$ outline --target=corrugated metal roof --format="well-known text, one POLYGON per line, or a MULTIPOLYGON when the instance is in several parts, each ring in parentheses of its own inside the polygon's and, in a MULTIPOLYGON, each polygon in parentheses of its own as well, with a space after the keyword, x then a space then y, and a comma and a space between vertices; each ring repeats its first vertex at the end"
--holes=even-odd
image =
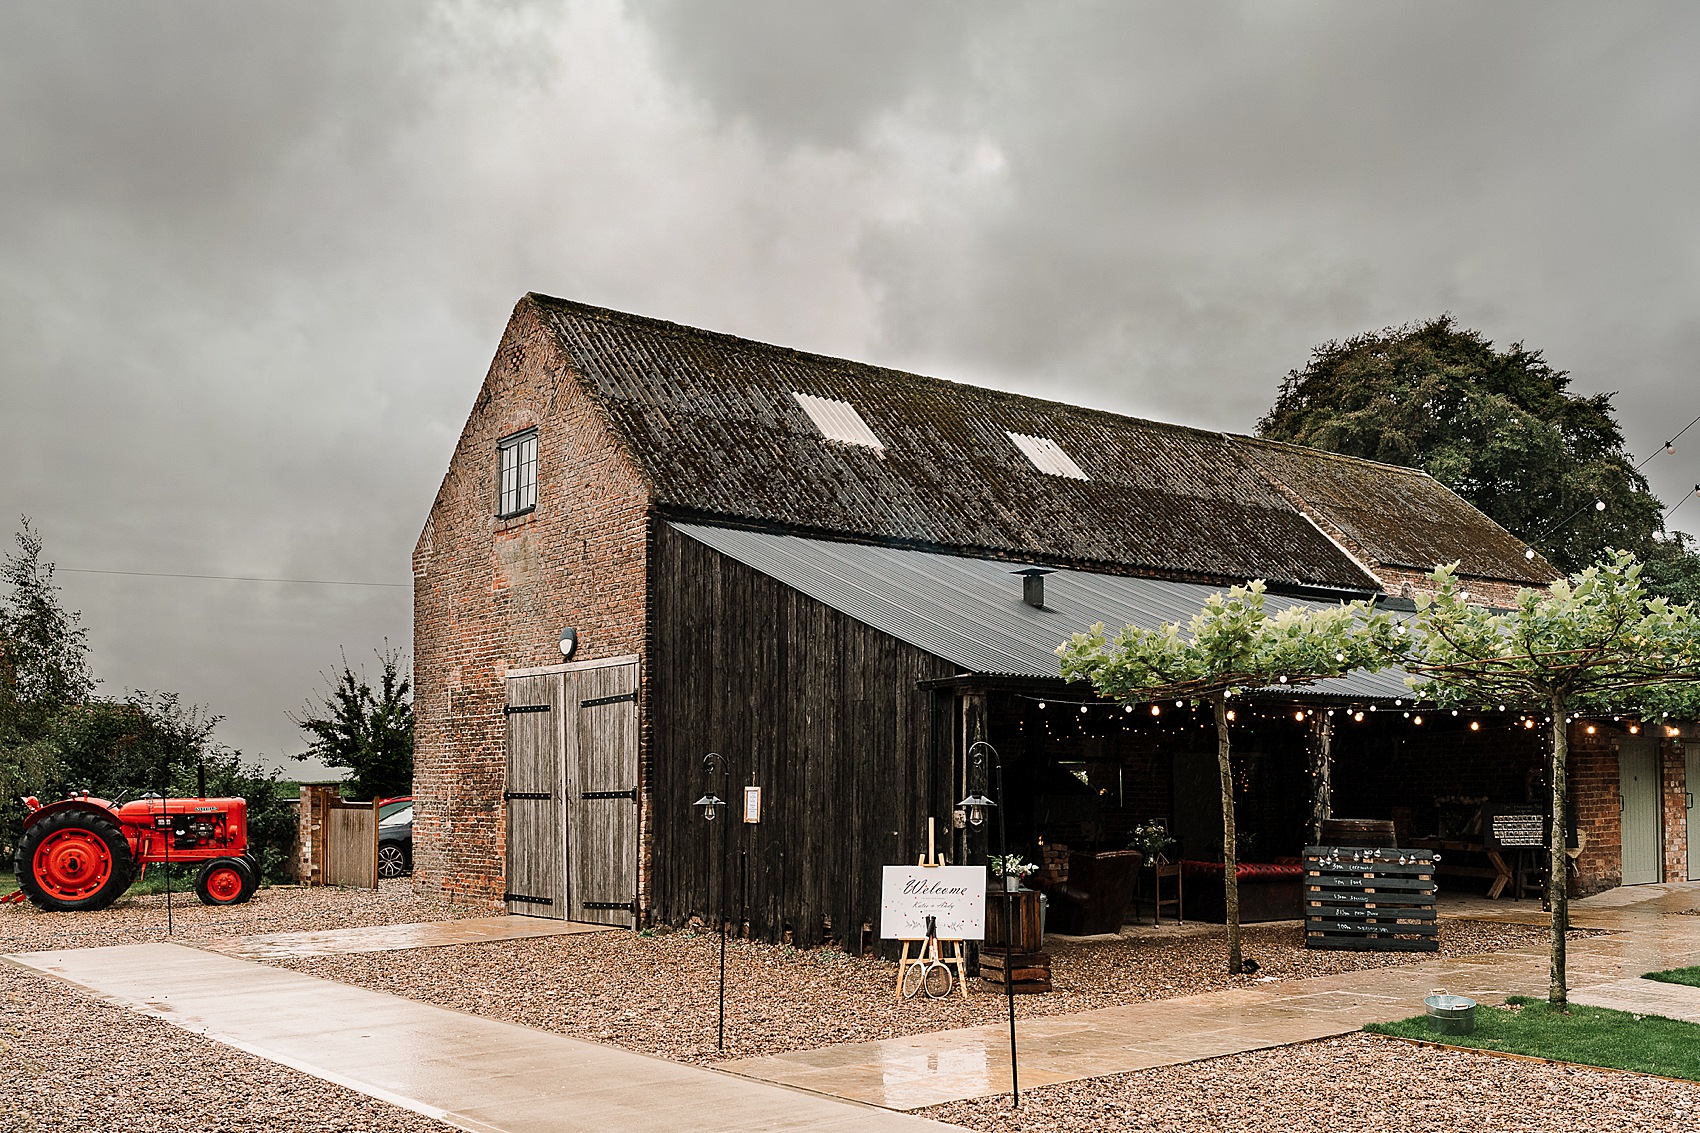
MULTIPOLYGON (((1130 623, 1148 628, 1189 620, 1219 587, 1062 569, 1045 577, 1045 609, 1032 608, 1022 600, 1022 564, 888 547, 828 541, 770 532, 674 522, 672 527, 738 562, 799 591, 852 618, 974 673, 1060 679, 1060 662, 1053 650, 1063 641, 1099 622, 1114 629, 1130 623)), ((1401 671, 1385 669, 1283 690, 1282 694, 1373 699, 1410 697, 1401 671)), ((1270 597, 1271 610, 1291 605, 1320 610, 1329 604, 1318 601, 1270 597)))

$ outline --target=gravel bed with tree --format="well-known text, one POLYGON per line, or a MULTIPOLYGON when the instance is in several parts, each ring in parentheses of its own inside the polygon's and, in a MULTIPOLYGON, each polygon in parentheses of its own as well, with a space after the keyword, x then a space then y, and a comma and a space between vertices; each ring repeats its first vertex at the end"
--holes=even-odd
MULTIPOLYGON (((995 986, 972 978, 969 999, 899 1001, 894 994, 895 964, 827 949, 802 950, 734 939, 727 948, 727 1027, 725 1052, 716 1049, 718 936, 688 932, 640 934, 619 931, 408 951, 283 959, 274 962, 305 973, 663 1057, 701 1063, 998 1022, 1006 1008, 995 986)), ((1261 965, 1256 976, 1227 975, 1221 933, 1049 942, 1055 992, 1017 997, 1017 1015, 1029 1018, 1428 959, 1431 955, 1306 951, 1300 925, 1247 926, 1244 951, 1261 965)), ((1446 924, 1441 956, 1540 949, 1546 939, 1542 927, 1453 921, 1446 924)))
POLYGON ((1620 1072, 1567 1066, 1422 1046, 1365 1035, 1350 1035, 1299 1045, 1024 1090, 1019 1109, 1011 1110, 1009 1095, 946 1104, 918 1111, 919 1115, 991 1133, 1094 1133, 1105 1129, 1173 1133, 1337 1133, 1341 1130, 1398 1130, 1402 1133, 1531 1133, 1561 1129, 1603 1131, 1691 1131, 1700 1125, 1700 1085, 1620 1072))

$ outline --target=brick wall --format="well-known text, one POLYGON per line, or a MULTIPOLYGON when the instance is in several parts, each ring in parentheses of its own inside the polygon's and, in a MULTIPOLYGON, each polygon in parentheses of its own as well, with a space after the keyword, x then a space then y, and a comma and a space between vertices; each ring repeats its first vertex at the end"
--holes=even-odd
POLYGON ((1667 738, 1661 745, 1663 800, 1664 881, 1681 881, 1687 879, 1688 863, 1688 835, 1686 809, 1686 793, 1693 788, 1686 783, 1686 758, 1681 739, 1667 738))
POLYGON ((497 905, 504 890, 505 675, 509 669, 560 663, 559 631, 575 626, 580 642, 574 661, 644 653, 647 489, 632 460, 618 448, 598 409, 590 403, 550 334, 524 302, 516 308, 457 447, 414 554, 416 763, 415 780, 415 885, 453 900, 497 905), (537 507, 529 514, 505 520, 496 518, 497 441, 534 425, 539 433, 537 507))
MULTIPOLYGON (((1520 590, 1532 587, 1524 584, 1461 575, 1458 586, 1469 595, 1469 601, 1502 608, 1514 607, 1520 590)), ((1424 594, 1434 595, 1436 589, 1426 572, 1383 564, 1370 560, 1375 572, 1388 594, 1407 597, 1424 594)))
POLYGON ((1585 896, 1619 885, 1622 879, 1621 836, 1622 831, 1619 798, 1619 770, 1616 749, 1618 734, 1614 729, 1600 728, 1594 736, 1587 735, 1582 727, 1573 725, 1569 741, 1570 749, 1569 783, 1578 834, 1586 832, 1587 840, 1577 860, 1578 878, 1574 895, 1585 896))

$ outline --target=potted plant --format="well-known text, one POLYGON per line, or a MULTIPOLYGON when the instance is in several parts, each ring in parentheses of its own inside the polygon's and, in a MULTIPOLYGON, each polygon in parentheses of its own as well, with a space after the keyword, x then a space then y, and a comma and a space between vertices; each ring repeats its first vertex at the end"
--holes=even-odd
POLYGON ((1021 888, 1021 881, 1037 870, 1037 866, 1026 861, 1016 854, 993 855, 988 858, 988 863, 993 875, 1003 878, 1005 892, 1018 892, 1021 888))
POLYGON ((1144 855, 1142 865, 1148 867, 1167 863, 1163 853, 1168 847, 1176 844, 1176 839, 1171 836, 1165 825, 1157 821, 1135 826, 1132 830, 1128 848, 1140 850, 1144 855))

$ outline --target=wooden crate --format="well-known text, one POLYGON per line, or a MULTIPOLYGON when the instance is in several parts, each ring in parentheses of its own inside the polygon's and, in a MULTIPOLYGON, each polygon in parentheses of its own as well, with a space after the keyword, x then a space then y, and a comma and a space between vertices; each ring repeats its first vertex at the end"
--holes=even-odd
POLYGON ((1305 872, 1303 894, 1306 918, 1306 947, 1315 949, 1393 951, 1438 951, 1440 927, 1435 906, 1435 856, 1434 851, 1375 847, 1308 847, 1304 855, 1305 872))
MULTIPOLYGON (((1052 988, 1050 955, 1044 952, 1011 952, 1008 957, 1008 974, 1013 980, 1013 989, 1016 994, 1050 992, 1052 988)), ((981 977, 1002 988, 1006 980, 1005 956, 1001 949, 982 948, 979 960, 981 977)))

